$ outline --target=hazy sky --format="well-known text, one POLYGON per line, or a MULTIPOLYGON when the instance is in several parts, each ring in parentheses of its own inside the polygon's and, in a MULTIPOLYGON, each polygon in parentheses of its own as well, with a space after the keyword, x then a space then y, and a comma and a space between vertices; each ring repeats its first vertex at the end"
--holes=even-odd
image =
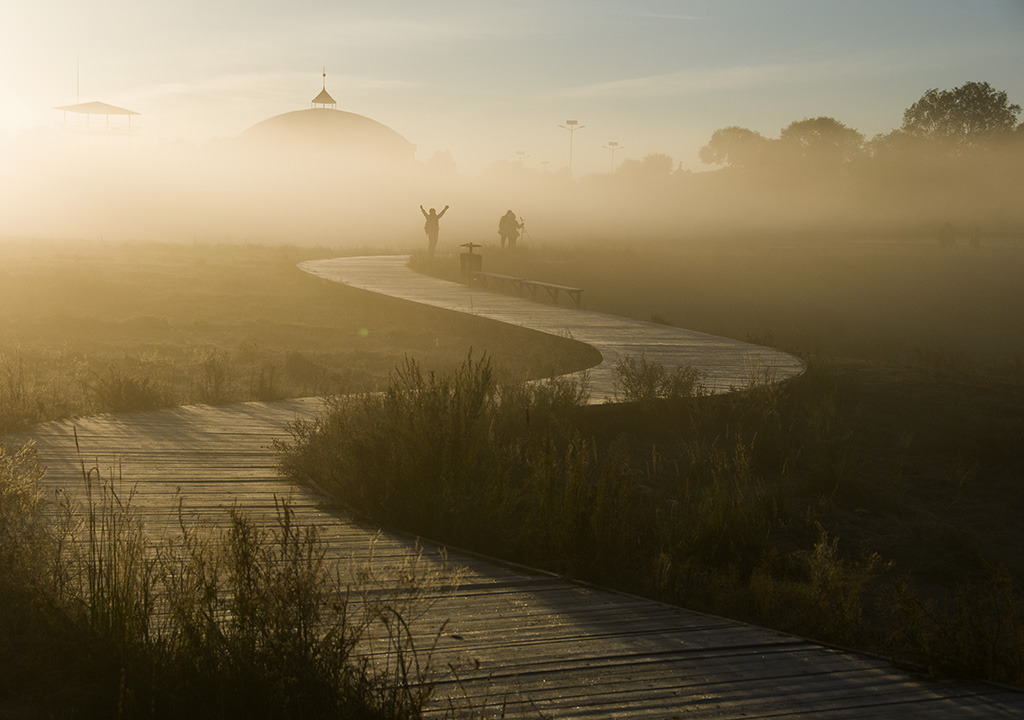
POLYGON ((716 128, 738 124, 774 137, 790 121, 827 114, 870 136, 899 126, 902 111, 931 87, 951 88, 971 80, 987 81, 1024 105, 1024 0, 561 0, 494 2, 487 0, 378 0, 357 3, 343 0, 176 0, 157 4, 140 0, 5 0, 0 35, 0 135, 11 141, 33 126, 58 127, 62 116, 51 107, 75 102, 77 60, 82 101, 99 100, 143 113, 134 122, 144 144, 179 138, 195 142, 236 135, 266 117, 305 107, 320 88, 322 67, 327 66, 327 86, 341 108, 382 121, 417 145, 421 160, 438 150, 450 150, 461 169, 472 172, 523 151, 528 165, 558 168, 568 163, 569 133, 558 126, 571 118, 586 126, 574 135, 575 174, 609 170, 609 140, 624 146, 615 161, 663 151, 688 168, 701 169, 696 152, 716 128))

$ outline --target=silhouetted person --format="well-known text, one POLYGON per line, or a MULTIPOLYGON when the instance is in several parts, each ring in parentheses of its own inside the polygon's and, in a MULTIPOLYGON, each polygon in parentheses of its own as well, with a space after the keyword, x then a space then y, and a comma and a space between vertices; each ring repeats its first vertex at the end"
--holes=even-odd
POLYGON ((426 220, 424 227, 424 231, 428 238, 428 253, 432 256, 437 243, 439 231, 439 220, 449 208, 447 204, 439 214, 437 214, 435 208, 430 208, 429 213, 420 204, 420 209, 426 220))
POLYGON ((499 219, 498 230, 501 242, 501 247, 504 248, 507 242, 509 248, 514 248, 516 244, 522 224, 517 221, 515 213, 511 209, 499 219))

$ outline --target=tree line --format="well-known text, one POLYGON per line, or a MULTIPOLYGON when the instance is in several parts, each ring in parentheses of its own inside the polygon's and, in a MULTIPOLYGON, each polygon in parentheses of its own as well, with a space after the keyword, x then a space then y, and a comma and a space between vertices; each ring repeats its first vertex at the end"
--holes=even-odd
POLYGON ((1011 102, 1008 94, 984 82, 969 82, 950 90, 930 89, 904 111, 901 126, 869 139, 859 131, 828 115, 790 122, 774 139, 745 127, 731 126, 716 130, 698 153, 703 163, 720 168, 716 172, 696 174, 676 167, 670 156, 660 153, 623 161, 613 176, 591 176, 585 184, 591 189, 604 191, 619 200, 628 196, 632 211, 619 202, 601 217, 606 226, 661 222, 665 233, 683 230, 749 233, 753 231, 858 232, 934 236, 943 231, 948 245, 950 233, 974 239, 1022 237, 1024 218, 1018 198, 1024 189, 1024 128, 1021 105, 1011 102))
POLYGON ((938 156, 955 157, 1011 142, 1024 145, 1024 123, 1017 123, 1022 111, 1021 105, 1010 103, 1007 93, 994 88, 986 82, 968 82, 951 90, 930 89, 904 112, 901 127, 867 140, 863 134, 831 117, 823 116, 793 122, 782 129, 776 140, 744 127, 732 126, 716 130, 707 144, 700 149, 699 157, 705 163, 737 168, 759 168, 791 164, 809 164, 819 169, 839 169, 859 159, 926 151, 938 156))

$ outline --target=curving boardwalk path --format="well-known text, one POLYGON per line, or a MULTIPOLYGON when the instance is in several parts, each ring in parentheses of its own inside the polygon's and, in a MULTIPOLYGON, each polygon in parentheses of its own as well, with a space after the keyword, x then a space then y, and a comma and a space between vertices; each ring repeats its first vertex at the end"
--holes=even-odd
MULTIPOLYGON (((439 689, 435 712, 469 706, 489 716, 544 718, 1015 718, 1024 717, 1024 694, 981 683, 926 682, 870 656, 833 649, 792 636, 580 584, 547 574, 453 553, 448 560, 466 568, 457 594, 438 592, 416 625, 424 645, 438 637, 433 659, 439 689)), ((217 407, 201 406, 55 422, 34 427, 30 435, 47 467, 47 483, 72 488, 81 485, 75 431, 86 463, 138 484, 134 502, 153 533, 176 527, 174 499, 180 493, 186 513, 223 523, 226 508, 237 504, 253 515, 272 515, 275 497, 290 496, 301 522, 320 525, 334 559, 399 566, 408 561, 414 541, 400 535, 381 535, 321 508, 314 493, 287 485, 276 473, 272 440, 287 437, 286 423, 318 412, 319 400, 307 399, 272 403, 249 403, 217 407)), ((397 261, 352 260, 347 265, 362 265, 364 288, 384 292, 381 277, 406 278, 397 261), (372 286, 365 277, 378 272, 372 286)), ((619 340, 601 348, 606 357, 627 347, 662 348, 664 342, 635 337, 652 325, 638 323, 631 341, 617 328, 619 340)), ((752 349, 730 348, 739 379, 752 349)), ((521 313, 540 316, 540 307, 520 302, 521 313)), ((317 272, 347 274, 339 262, 317 272)), ((429 283, 414 275, 418 293, 429 292, 429 283)), ((472 293, 474 310, 490 301, 472 293)), ((436 551, 427 552, 426 563, 440 563, 436 551)), ((439 292, 447 295, 453 289, 439 283, 439 292)), ((501 313, 515 313, 505 304, 501 313)))
POLYGON ((779 381, 801 374, 805 368, 798 358, 775 349, 683 329, 582 310, 571 309, 488 291, 415 273, 407 267, 408 256, 372 256, 309 261, 299 265, 301 269, 313 275, 355 287, 419 303, 479 316, 577 340, 591 345, 601 352, 604 361, 589 370, 591 402, 598 403, 613 398, 613 371, 616 363, 624 357, 644 355, 669 367, 694 366, 705 374, 708 391, 715 393, 727 392, 767 378, 779 381))

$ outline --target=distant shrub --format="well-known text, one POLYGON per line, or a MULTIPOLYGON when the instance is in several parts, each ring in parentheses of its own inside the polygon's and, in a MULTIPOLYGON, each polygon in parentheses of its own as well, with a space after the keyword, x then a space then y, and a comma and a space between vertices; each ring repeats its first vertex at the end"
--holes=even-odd
POLYGON ((264 363, 252 370, 249 380, 249 399, 259 401, 273 401, 281 399, 282 394, 277 385, 276 378, 276 367, 268 363, 264 363))
POLYGON ((704 374, 696 368, 688 366, 679 366, 669 370, 660 362, 648 359, 644 353, 639 358, 628 356, 617 362, 614 369, 613 391, 615 400, 619 402, 648 402, 658 399, 675 399, 705 395, 704 374))
POLYGON ((37 419, 40 414, 40 397, 34 379, 26 370, 24 360, 19 356, 12 357, 0 351, 0 432, 9 432, 19 430, 37 419))
POLYGON ((101 411, 116 412, 125 412, 154 409, 169 404, 168 400, 159 389, 156 378, 148 375, 129 373, 126 369, 111 365, 105 373, 97 377, 91 389, 96 405, 101 411))
POLYGON ((839 540, 821 529, 819 538, 810 550, 797 550, 785 555, 775 552, 768 552, 751 574, 748 587, 759 621, 769 621, 782 629, 830 638, 834 641, 852 643, 861 639, 869 632, 867 625, 875 618, 869 617, 869 611, 878 612, 878 603, 873 608, 869 590, 891 566, 874 553, 856 561, 842 556, 838 549, 839 540))
POLYGON ((231 370, 228 356, 221 350, 212 346, 194 349, 190 377, 190 396, 192 402, 211 404, 220 404, 237 400, 231 382, 231 370))

